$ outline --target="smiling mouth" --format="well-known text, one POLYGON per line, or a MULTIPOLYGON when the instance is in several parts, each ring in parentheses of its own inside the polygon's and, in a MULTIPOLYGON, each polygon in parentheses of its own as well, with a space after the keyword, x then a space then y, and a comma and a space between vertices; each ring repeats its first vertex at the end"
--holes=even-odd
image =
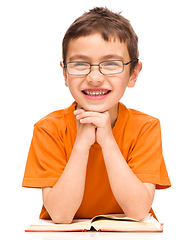
POLYGON ((98 96, 102 96, 107 95, 110 91, 111 93, 111 90, 103 89, 86 89, 82 91, 85 95, 97 97, 98 96))

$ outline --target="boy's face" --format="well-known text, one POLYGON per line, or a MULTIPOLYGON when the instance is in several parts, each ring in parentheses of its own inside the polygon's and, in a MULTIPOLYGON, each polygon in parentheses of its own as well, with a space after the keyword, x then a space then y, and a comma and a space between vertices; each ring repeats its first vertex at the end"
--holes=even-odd
MULTIPOLYGON (((76 76, 68 74, 64 69, 65 84, 69 89, 72 95, 78 104, 78 106, 88 111, 104 112, 108 110, 112 113, 113 111, 117 111, 118 102, 122 97, 125 91, 126 87, 133 87, 137 79, 141 66, 136 68, 130 76, 130 65, 126 65, 128 66, 124 66, 124 71, 121 73, 113 75, 103 75, 99 70, 99 66, 92 66, 90 74, 83 76, 76 76)), ((85 37, 81 37, 70 41, 68 46, 68 50, 66 58, 66 63, 75 61, 88 62, 91 64, 98 64, 103 61, 114 60, 121 60, 125 63, 130 61, 134 59, 130 59, 127 48, 126 43, 122 43, 118 40, 105 41, 100 34, 96 34, 85 37)))

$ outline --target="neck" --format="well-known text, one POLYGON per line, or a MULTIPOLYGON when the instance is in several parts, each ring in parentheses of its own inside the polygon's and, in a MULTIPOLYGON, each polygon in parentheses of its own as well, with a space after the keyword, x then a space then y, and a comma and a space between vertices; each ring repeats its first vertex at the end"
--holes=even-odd
POLYGON ((110 114, 111 122, 111 127, 113 128, 114 127, 117 120, 118 115, 118 111, 119 105, 118 102, 115 106, 108 110, 109 114, 110 114))

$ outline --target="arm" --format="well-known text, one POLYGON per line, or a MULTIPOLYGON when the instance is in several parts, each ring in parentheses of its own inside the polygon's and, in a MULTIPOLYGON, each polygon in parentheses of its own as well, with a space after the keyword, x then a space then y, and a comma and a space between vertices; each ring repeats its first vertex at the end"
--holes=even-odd
POLYGON ((77 122, 77 137, 69 160, 60 178, 56 184, 51 188, 43 188, 42 192, 43 196, 43 202, 45 207, 50 215, 52 219, 55 223, 71 223, 71 222, 81 203, 83 198, 85 183, 86 172, 89 152, 90 147, 95 141, 95 129, 93 125, 89 124, 83 125, 77 122))
POLYGON ((146 183, 142 183, 131 170, 121 153, 115 141, 112 140, 111 142, 108 141, 107 145, 102 147, 106 167, 109 179, 110 184, 114 195, 117 201, 127 216, 140 220, 146 217, 151 207, 153 201, 155 189, 155 184, 146 183))
POLYGON ((103 113, 91 112, 87 112, 80 110, 78 118, 82 124, 86 124, 90 123, 94 124, 97 128, 96 135, 96 140, 101 146, 108 175, 111 188, 114 195, 117 201, 126 215, 130 217, 138 219, 142 219, 146 216, 150 209, 153 201, 155 189, 155 184, 147 183, 142 183, 131 170, 120 151, 118 146, 113 136, 111 128, 111 124, 110 117, 108 112, 103 113))

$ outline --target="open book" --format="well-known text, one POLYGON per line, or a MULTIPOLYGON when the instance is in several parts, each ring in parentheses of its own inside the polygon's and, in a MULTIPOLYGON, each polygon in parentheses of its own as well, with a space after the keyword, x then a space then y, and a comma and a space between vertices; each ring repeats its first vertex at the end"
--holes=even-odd
POLYGON ((91 219, 76 219, 70 224, 56 224, 52 222, 54 221, 48 220, 41 220, 36 224, 34 224, 30 225, 26 232, 59 232, 82 231, 98 231, 125 232, 162 232, 163 230, 163 225, 158 222, 151 214, 148 214, 146 218, 141 221, 126 217, 125 216, 124 214, 117 214, 113 215, 100 215, 95 217, 91 219))

